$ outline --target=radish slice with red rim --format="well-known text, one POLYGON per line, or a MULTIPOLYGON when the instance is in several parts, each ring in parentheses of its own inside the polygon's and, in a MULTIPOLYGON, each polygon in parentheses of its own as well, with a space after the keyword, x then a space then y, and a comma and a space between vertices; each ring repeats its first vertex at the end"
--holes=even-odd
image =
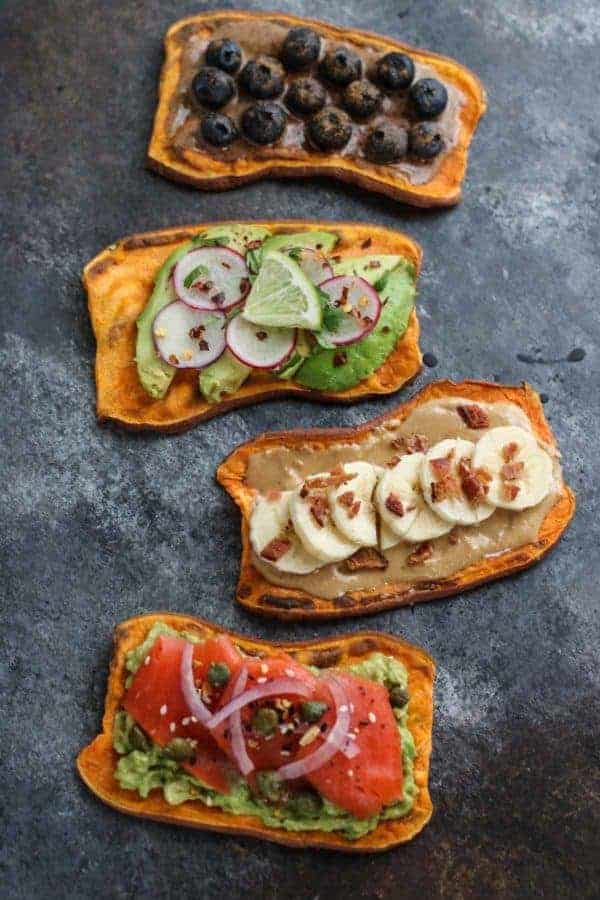
POLYGON ((225 334, 226 318, 223 312, 208 311, 193 309, 182 301, 178 300, 165 306, 155 317, 152 327, 153 336, 156 349, 160 357, 167 363, 177 368, 195 368, 200 369, 210 364, 220 357, 226 346, 225 334))
POLYGON ((321 283, 319 287, 328 297, 331 308, 343 314, 339 318, 336 330, 325 328, 321 330, 320 335, 332 344, 338 346, 349 344, 366 337, 376 325, 381 313, 381 302, 377 291, 365 280, 357 276, 337 276, 321 283))
POLYGON ((244 319, 242 314, 238 314, 229 322, 226 332, 226 339, 227 345, 232 354, 241 362, 247 366, 257 369, 271 369, 278 368, 286 362, 293 352, 296 345, 297 337, 297 329, 287 328, 266 327, 253 324, 244 319))
POLYGON ((190 712, 201 724, 206 725, 212 714, 210 709, 204 704, 195 685, 193 669, 193 659, 194 645, 187 642, 182 654, 180 668, 180 682, 183 695, 186 703, 190 712))
MULTIPOLYGON (((331 692, 336 709, 336 719, 326 738, 315 751, 301 759, 296 760, 281 767, 275 773, 278 778, 285 781, 293 780, 305 776, 326 764, 336 753, 344 751, 348 744, 354 743, 348 740, 348 733, 351 717, 349 701, 343 685, 332 675, 327 675, 323 678, 331 692)), ((356 752, 352 752, 353 757, 356 752)))
POLYGON ((293 256, 304 273, 315 285, 319 285, 324 281, 331 279, 333 276, 333 270, 325 255, 317 250, 306 248, 294 252, 293 256))
POLYGON ((227 311, 242 301, 250 289, 249 274, 244 257, 235 251, 225 247, 214 246, 198 248, 189 252, 176 264, 173 275, 175 291, 179 299, 195 309, 227 311))

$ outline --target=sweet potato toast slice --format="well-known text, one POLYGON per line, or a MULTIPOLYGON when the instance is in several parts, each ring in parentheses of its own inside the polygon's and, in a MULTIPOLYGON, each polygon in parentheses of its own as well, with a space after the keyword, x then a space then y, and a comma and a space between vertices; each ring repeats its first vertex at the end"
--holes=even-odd
POLYGON ((165 59, 160 78, 159 100, 147 157, 148 166, 166 177, 191 184, 203 190, 225 190, 265 177, 313 177, 326 175, 419 207, 449 206, 459 202, 467 162, 468 148, 480 118, 486 110, 486 94, 478 78, 466 68, 450 58, 409 46, 374 33, 337 27, 320 21, 276 13, 226 10, 190 16, 173 24, 165 37, 165 59), (205 42, 210 40, 216 29, 226 26, 259 29, 268 27, 271 22, 280 27, 308 26, 315 29, 323 38, 353 45, 359 51, 375 51, 380 54, 396 51, 409 53, 417 65, 425 66, 444 83, 459 92, 462 98, 454 141, 431 169, 430 175, 421 183, 389 165, 379 165, 358 157, 350 157, 340 152, 328 153, 311 150, 296 159, 274 147, 267 153, 255 151, 249 146, 247 154, 231 160, 195 147, 181 147, 174 141, 171 129, 172 109, 182 92, 181 80, 185 62, 185 44, 192 35, 205 42))
MULTIPOLYGON (((197 370, 178 370, 166 396, 158 401, 152 398, 142 389, 135 363, 136 321, 151 294, 156 273, 175 248, 205 228, 228 223, 206 223, 182 228, 174 228, 127 237, 105 249, 87 264, 83 272, 83 281, 88 297, 88 308, 97 345, 95 369, 97 397, 97 418, 100 423, 113 422, 132 430, 150 430, 175 433, 184 431, 205 420, 231 409, 281 397, 297 397, 325 402, 350 402, 396 391, 420 372, 422 359, 418 343, 419 325, 414 308, 406 330, 382 366, 354 388, 339 393, 329 393, 308 389, 291 380, 287 382, 268 374, 253 374, 238 391, 217 403, 208 404, 200 394, 197 370)), ((418 276, 423 252, 418 244, 399 232, 366 224, 300 221, 242 223, 269 227, 275 235, 313 229, 337 233, 340 237, 334 253, 342 258, 363 254, 402 254, 414 267, 418 276)))
POLYGON ((265 434, 238 447, 218 468, 217 479, 239 506, 242 516, 242 560, 236 595, 238 602, 255 613, 288 620, 338 618, 363 615, 382 610, 450 596, 481 584, 525 569, 543 557, 559 539, 574 514, 576 500, 571 490, 561 481, 560 492, 542 521, 534 541, 485 557, 445 577, 434 580, 422 578, 372 587, 367 590, 346 591, 330 599, 295 587, 287 587, 269 582, 254 564, 249 535, 249 522, 255 491, 247 485, 246 478, 252 456, 272 447, 326 449, 333 444, 358 445, 370 438, 375 429, 385 429, 392 422, 402 422, 413 410, 430 401, 448 398, 467 398, 476 403, 510 402, 520 408, 528 418, 536 436, 553 449, 556 443, 545 417, 538 394, 527 384, 515 387, 476 381, 461 382, 441 381, 428 385, 409 401, 381 417, 371 420, 359 428, 300 430, 265 434))
POLYGON ((293 847, 312 847, 364 853, 382 851, 408 841, 421 831, 431 817, 433 809, 428 788, 428 775, 432 736, 434 662, 425 652, 394 636, 376 632, 364 632, 303 642, 270 642, 255 640, 223 630, 201 619, 170 613, 155 613, 133 618, 116 627, 105 704, 102 732, 77 757, 77 768, 82 779, 96 796, 118 811, 145 818, 207 830, 252 836, 293 847), (113 775, 118 758, 112 746, 113 722, 125 690, 126 671, 125 666, 126 653, 142 642, 149 629, 158 619, 176 629, 210 637, 226 632, 245 651, 254 655, 273 649, 285 650, 305 665, 336 666, 352 665, 376 651, 390 655, 402 662, 408 670, 410 696, 408 726, 415 740, 414 778, 419 790, 413 809, 407 817, 383 822, 371 833, 354 842, 333 833, 319 832, 296 833, 264 826, 256 817, 230 814, 196 801, 189 801, 179 806, 170 806, 158 790, 143 799, 134 792, 121 789, 113 775))

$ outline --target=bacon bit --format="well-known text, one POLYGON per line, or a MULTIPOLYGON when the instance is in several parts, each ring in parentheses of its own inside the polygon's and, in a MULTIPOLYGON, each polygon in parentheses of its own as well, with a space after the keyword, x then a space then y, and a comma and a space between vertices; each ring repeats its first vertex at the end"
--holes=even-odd
POLYGON ((268 543, 262 550, 260 554, 263 558, 273 562, 277 561, 291 549, 291 542, 285 539, 275 538, 268 543))
POLYGON ((200 339, 205 329, 205 326, 200 324, 200 325, 196 326, 189 330, 189 337, 192 339, 200 339))
POLYGON ((168 359, 169 363, 170 363, 174 365, 178 365, 179 364, 179 360, 177 356, 175 354, 171 354, 168 359))
POLYGON ((407 557, 407 565, 412 567, 420 565, 432 557, 433 553, 433 548, 431 543, 427 541, 417 546, 417 548, 407 557))
POLYGON ((350 509, 354 503, 355 497, 353 491, 347 491, 337 497, 337 502, 342 506, 350 509))
POLYGON ((258 331, 257 333, 256 331, 256 336, 257 340, 262 341, 266 340, 268 336, 267 332, 263 331, 258 331))
POLYGON ((400 460, 400 456, 396 455, 387 460, 386 467, 391 468, 393 468, 397 465, 400 460))
POLYGON ((369 237, 361 243, 361 249, 368 249, 372 244, 372 239, 373 238, 369 237))
POLYGON ((388 566, 388 561, 376 548, 364 547, 358 550, 350 557, 345 562, 345 568, 351 572, 362 570, 385 570, 388 566))
POLYGON ((489 427, 490 423, 489 416, 487 412, 479 406, 473 404, 469 405, 462 405, 457 407, 457 411, 467 426, 472 429, 481 429, 489 427))
POLYGON ((413 454, 419 452, 425 453, 429 448, 429 441, 424 435, 414 434, 407 437, 400 437, 391 441, 391 446, 402 451, 403 454, 413 454))
POLYGON ((448 538, 449 542, 452 546, 457 544, 459 540, 459 536, 457 531, 454 527, 450 533, 449 531, 448 538))
POLYGON ((394 493, 390 493, 386 499, 385 506, 390 512, 399 517, 403 517, 405 513, 404 506, 400 497, 394 493))
POLYGON ((339 367, 343 365, 347 362, 347 354, 343 351, 337 351, 334 355, 332 362, 334 367, 339 367))
POLYGON ((520 486, 516 484, 508 482, 503 485, 503 492, 504 498, 508 501, 513 501, 517 496, 520 491, 520 486))
POLYGON ((356 500, 348 512, 348 518, 352 519, 356 517, 356 516, 360 510, 361 506, 361 501, 356 500))
POLYGON ((258 248, 261 246, 262 242, 261 240, 255 240, 248 242, 246 245, 247 250, 253 250, 258 248))
POLYGON ((438 475, 442 477, 448 475, 451 470, 451 457, 434 458, 430 460, 430 465, 435 475, 438 475))
POLYGON ((273 490, 269 490, 266 495, 266 499, 271 502, 274 502, 280 499, 282 495, 281 491, 273 490))
POLYGON ((209 345, 207 341, 203 339, 203 340, 199 341, 198 345, 200 350, 203 351, 208 351, 209 349, 209 345))
POLYGON ((507 481, 512 481, 517 479, 523 474, 524 468, 524 463, 522 462, 515 462, 507 463, 503 465, 500 472, 502 480, 507 481))
POLYGON ((475 505, 484 501, 485 497, 489 490, 488 484, 479 475, 479 469, 477 472, 473 470, 469 459, 465 457, 460 460, 458 467, 462 490, 469 501, 475 505))
POLYGON ((510 442, 502 448, 502 457, 505 463, 510 463, 514 458, 519 448, 518 444, 515 442, 510 442))
POLYGON ((243 296, 248 293, 250 289, 251 285, 249 278, 245 277, 240 279, 239 288, 243 296))
POLYGON ((310 505, 310 512, 319 527, 324 527, 325 519, 329 509, 329 505, 326 497, 322 496, 317 496, 312 501, 310 505))

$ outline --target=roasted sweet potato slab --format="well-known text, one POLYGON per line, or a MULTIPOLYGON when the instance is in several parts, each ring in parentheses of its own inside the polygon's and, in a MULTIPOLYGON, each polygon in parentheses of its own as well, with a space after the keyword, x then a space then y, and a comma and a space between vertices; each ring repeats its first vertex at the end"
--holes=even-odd
POLYGON ((460 382, 440 381, 427 386, 406 403, 358 428, 301 430, 264 434, 238 447, 218 468, 217 479, 239 506, 242 516, 242 560, 236 596, 239 603, 253 612, 282 619, 327 619, 364 615, 382 610, 450 596, 481 584, 525 569, 543 557, 559 539, 575 512, 575 497, 564 483, 557 500, 544 519, 535 541, 483 559, 456 572, 452 576, 433 581, 414 580, 365 591, 348 592, 332 599, 317 596, 301 590, 278 586, 266 580, 253 564, 248 525, 254 496, 245 480, 251 455, 273 446, 326 448, 334 443, 358 444, 367 439, 374 429, 391 420, 403 420, 419 405, 441 398, 461 397, 481 402, 507 401, 515 404, 525 412, 538 438, 554 448, 556 443, 545 417, 538 394, 528 384, 518 387, 475 381, 460 382))
POLYGON ((147 157, 148 166, 170 179, 189 183, 203 190, 225 190, 266 177, 313 177, 326 175, 416 206, 425 207, 448 206, 459 202, 467 163, 468 149, 479 120, 486 110, 486 95, 480 81, 471 71, 452 59, 398 42, 370 32, 342 28, 320 21, 276 13, 222 10, 188 17, 177 22, 168 30, 165 40, 165 59, 160 78, 159 100, 147 157), (355 159, 336 153, 311 152, 308 159, 287 158, 276 153, 266 159, 250 151, 246 157, 228 161, 197 149, 177 150, 169 133, 170 107, 179 90, 185 40, 193 32, 209 40, 216 27, 225 23, 244 24, 267 23, 274 20, 288 27, 304 25, 314 28, 326 39, 350 43, 360 48, 371 47, 382 53, 397 51, 409 53, 416 63, 430 66, 443 82, 458 89, 465 99, 459 113, 459 127, 455 144, 443 156, 429 180, 422 184, 411 183, 406 177, 386 166, 355 159))
POLYGON ((376 632, 363 632, 303 642, 265 642, 229 632, 201 619, 166 612, 145 615, 125 621, 116 627, 103 718, 103 731, 77 757, 77 768, 82 779, 96 796, 118 811, 145 818, 207 830, 257 837, 292 847, 312 847, 364 853, 382 851, 408 841, 421 831, 431 817, 433 809, 428 788, 428 775, 432 736, 434 661, 423 651, 394 636, 376 632), (125 690, 126 671, 125 667, 126 653, 141 642, 154 623, 160 620, 176 629, 196 632, 204 638, 227 632, 244 651, 256 655, 275 648, 285 650, 302 663, 318 665, 322 667, 351 665, 379 650, 403 662, 408 671, 410 700, 408 726, 415 740, 414 776, 419 792, 411 813, 404 818, 383 822, 371 833, 355 841, 325 832, 297 833, 266 827, 255 817, 233 815, 195 801, 189 801, 179 806, 170 806, 159 791, 153 791, 145 801, 134 792, 121 789, 113 775, 118 757, 112 747, 113 722, 125 690))
MULTIPOLYGON (((178 370, 166 397, 155 401, 142 389, 135 362, 136 320, 146 304, 152 291, 156 273, 173 250, 205 228, 227 223, 203 223, 198 225, 164 230, 130 236, 108 247, 88 263, 83 272, 83 281, 88 297, 88 307, 97 346, 95 369, 98 422, 114 422, 129 429, 178 433, 227 410, 280 397, 297 397, 325 402, 350 402, 396 391, 420 372, 422 359, 418 343, 419 327, 416 312, 412 312, 407 329, 386 361, 377 371, 352 389, 337 393, 320 392, 303 387, 293 381, 283 381, 271 375, 253 374, 236 393, 215 404, 208 404, 199 392, 197 370, 178 370)), ((243 223, 266 226, 276 234, 315 229, 334 232, 341 237, 334 253, 342 258, 362 254, 398 254, 405 257, 420 271, 422 252, 420 246, 403 233, 371 225, 297 220, 299 221, 243 223), (360 247, 368 243, 368 251, 360 247)))

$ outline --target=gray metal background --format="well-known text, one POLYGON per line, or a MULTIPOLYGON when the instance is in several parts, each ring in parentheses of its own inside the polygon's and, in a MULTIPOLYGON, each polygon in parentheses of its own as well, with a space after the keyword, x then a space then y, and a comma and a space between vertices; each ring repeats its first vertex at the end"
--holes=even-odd
POLYGON ((447 212, 420 212, 330 181, 264 182, 233 192, 209 195, 170 183, 143 169, 165 30, 174 19, 208 5, 170 0, 6 2, 0 12, 2 245, 2 488, 2 690, 3 893, 10 898, 305 897, 598 897, 599 841, 598 404, 599 337, 600 9, 597 0, 491 0, 279 1, 280 9, 371 29, 457 57, 479 73, 489 92, 490 109, 474 140, 463 205, 447 212), (232 604, 239 548, 237 511, 213 480, 215 466, 235 445, 269 428, 360 423, 413 393, 343 409, 285 401, 234 412, 176 438, 137 436, 98 428, 94 420, 93 343, 79 276, 84 262, 106 245, 127 233, 220 218, 296 216, 370 221, 405 230, 422 243, 426 257, 419 298, 424 347, 440 361, 418 379, 480 377, 516 383, 525 378, 548 396, 546 410, 564 452, 565 474, 577 493, 580 510, 553 556, 525 574, 449 600, 330 626, 289 626, 252 619, 232 604), (374 627, 403 635, 431 652, 439 665, 431 779, 435 815, 428 829, 410 845, 385 855, 362 858, 292 851, 255 841, 200 833, 128 819, 102 806, 75 777, 74 757, 99 729, 113 624, 129 616, 159 608, 196 613, 249 634, 288 639, 374 627), (565 361, 575 347, 586 351, 579 362, 565 361))

